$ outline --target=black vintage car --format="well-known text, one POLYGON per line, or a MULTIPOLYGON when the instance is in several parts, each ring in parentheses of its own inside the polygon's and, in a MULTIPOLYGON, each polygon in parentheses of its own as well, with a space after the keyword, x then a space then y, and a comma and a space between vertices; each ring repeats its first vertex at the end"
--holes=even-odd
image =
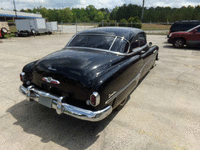
POLYGON ((62 50, 55 52, 41 59, 28 64, 24 67, 20 76, 21 80, 23 83, 20 87, 20 92, 26 96, 29 101, 36 101, 45 106, 56 110, 58 114, 66 114, 83 120, 94 121, 100 121, 109 115, 113 109, 120 109, 127 103, 127 98, 137 85, 139 80, 154 66, 156 60, 158 60, 158 46, 147 45, 146 36, 145 31, 136 28, 114 27, 104 27, 102 28, 96 28, 80 32, 81 33, 76 34, 62 50))

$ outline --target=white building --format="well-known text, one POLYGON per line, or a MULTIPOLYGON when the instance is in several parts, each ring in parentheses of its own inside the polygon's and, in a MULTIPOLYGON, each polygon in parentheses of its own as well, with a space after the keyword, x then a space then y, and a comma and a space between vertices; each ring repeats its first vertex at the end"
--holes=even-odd
MULTIPOLYGON (((15 11, 4 10, 0 10, 0 21, 13 20, 15 17, 16 19, 15 11)), ((28 19, 33 18, 42 18, 42 15, 40 14, 29 13, 21 12, 16 12, 17 14, 17 18, 20 19, 20 18, 22 19, 26 19, 30 18, 28 19)))

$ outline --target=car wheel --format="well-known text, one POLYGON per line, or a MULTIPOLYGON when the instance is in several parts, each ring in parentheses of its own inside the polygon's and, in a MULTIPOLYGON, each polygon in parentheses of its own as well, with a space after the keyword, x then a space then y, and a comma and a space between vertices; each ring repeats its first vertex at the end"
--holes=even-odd
POLYGON ((121 110, 125 105, 129 99, 130 97, 131 96, 127 96, 115 109, 117 110, 121 110))
POLYGON ((173 44, 174 47, 177 48, 182 48, 184 45, 184 40, 182 39, 176 39, 173 44))
POLYGON ((14 34, 16 35, 14 36, 19 37, 19 34, 17 33, 14 34))
POLYGON ((3 33, 7 33, 9 31, 5 28, 2 28, 1 31, 3 33))
POLYGON ((33 28, 31 31, 31 34, 35 36, 36 34, 36 32, 33 28))
POLYGON ((29 31, 26 31, 27 36, 31 36, 30 35, 29 31))

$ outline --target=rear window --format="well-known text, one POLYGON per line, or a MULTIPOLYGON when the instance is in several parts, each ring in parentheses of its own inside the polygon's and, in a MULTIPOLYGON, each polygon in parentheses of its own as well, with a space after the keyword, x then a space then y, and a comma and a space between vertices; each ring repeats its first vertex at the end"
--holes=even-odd
POLYGON ((82 47, 93 48, 97 48, 106 50, 110 50, 115 52, 126 53, 129 47, 129 44, 124 38, 112 36, 98 35, 77 35, 69 44, 68 46, 71 47, 82 47))
POLYGON ((77 35, 71 42, 69 45, 70 46, 82 47, 97 48, 109 50, 110 47, 112 43, 113 42, 115 37, 111 36, 97 35, 77 35))

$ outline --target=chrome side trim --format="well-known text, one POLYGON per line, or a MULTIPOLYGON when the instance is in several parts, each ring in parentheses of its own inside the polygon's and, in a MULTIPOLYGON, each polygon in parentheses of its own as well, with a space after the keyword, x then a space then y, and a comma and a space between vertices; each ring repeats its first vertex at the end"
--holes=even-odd
POLYGON ((124 91, 135 81, 137 82, 136 84, 136 86, 138 82, 140 78, 140 72, 134 79, 125 86, 119 91, 104 103, 107 104, 111 102, 124 91))
POLYGON ((53 99, 52 101, 51 108, 56 109, 57 114, 64 114, 69 115, 76 118, 80 119, 94 122, 99 121, 107 117, 112 111, 112 106, 110 106, 110 105, 101 110, 95 111, 93 111, 77 107, 66 103, 62 103, 62 101, 64 97, 59 97, 38 89, 33 86, 25 87, 22 84, 19 88, 20 93, 21 93, 27 97, 27 100, 34 100, 38 102, 39 102, 39 99, 42 95, 42 97, 46 97, 48 99, 53 99))
POLYGON ((154 50, 153 53, 154 54, 159 50, 154 50))

